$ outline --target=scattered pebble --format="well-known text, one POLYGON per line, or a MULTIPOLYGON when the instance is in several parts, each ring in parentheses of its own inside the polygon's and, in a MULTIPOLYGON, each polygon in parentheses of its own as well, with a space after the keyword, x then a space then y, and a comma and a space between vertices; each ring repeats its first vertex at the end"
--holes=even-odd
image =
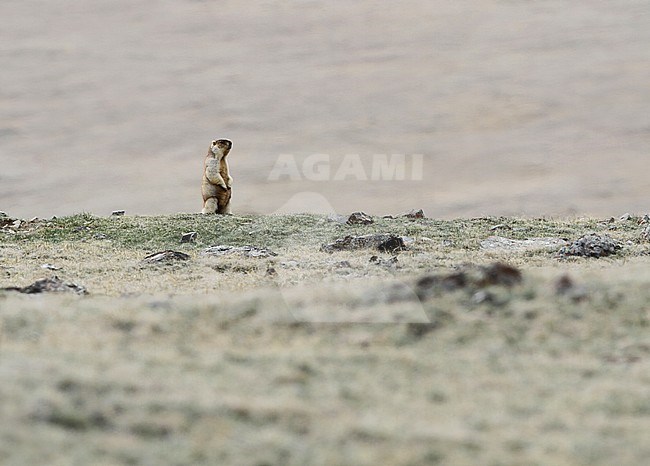
POLYGON ((204 255, 215 256, 220 256, 233 254, 237 254, 248 257, 264 257, 277 256, 277 253, 265 248, 259 248, 252 246, 240 246, 216 245, 206 248, 203 252, 204 255))
POLYGON ((170 250, 154 253, 145 257, 142 262, 150 263, 154 263, 176 261, 181 260, 183 261, 191 259, 189 255, 181 252, 170 250))
POLYGON ((346 223, 350 225, 366 225, 374 223, 374 220, 370 216, 363 212, 354 212, 348 218, 346 223))
POLYGON ((558 256, 563 257, 571 256, 594 257, 599 258, 614 254, 621 248, 620 243, 607 235, 598 235, 593 233, 583 236, 569 245, 562 247, 558 252, 558 256))

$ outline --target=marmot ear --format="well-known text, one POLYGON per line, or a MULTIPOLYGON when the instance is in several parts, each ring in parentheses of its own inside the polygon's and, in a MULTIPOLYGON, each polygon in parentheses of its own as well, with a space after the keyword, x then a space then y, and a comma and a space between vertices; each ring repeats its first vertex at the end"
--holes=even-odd
POLYGON ((212 146, 216 145, 216 142, 218 141, 214 140, 213 140, 211 144, 212 146))

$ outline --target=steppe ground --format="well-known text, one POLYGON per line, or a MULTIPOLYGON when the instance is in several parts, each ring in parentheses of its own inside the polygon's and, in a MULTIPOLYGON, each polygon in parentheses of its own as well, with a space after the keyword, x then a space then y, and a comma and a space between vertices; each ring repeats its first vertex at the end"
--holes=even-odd
POLYGON ((163 217, 77 217, 10 223, 0 230, 0 287, 21 287, 53 275, 87 289, 87 295, 64 293, 25 294, 0 290, 0 463, 4 465, 224 464, 233 465, 518 465, 644 465, 650 454, 650 370, 648 241, 645 220, 634 216, 620 220, 483 218, 450 221, 377 217, 371 226, 351 226, 319 215, 210 217, 195 215, 163 217), (393 254, 366 249, 326 253, 319 246, 341 237, 379 232, 407 236, 407 249, 393 254), (557 257, 558 243, 592 232, 609 235, 623 247, 605 258, 557 257), (464 270, 470 277, 494 262, 508 263, 522 273, 521 283, 475 281, 454 286, 443 279, 464 270), (208 256, 202 252, 210 245, 266 247, 278 254, 270 257, 208 256), (148 254, 169 249, 186 253, 190 259, 157 263, 142 261, 148 254), (178 244, 181 234, 196 230, 197 242, 178 244))

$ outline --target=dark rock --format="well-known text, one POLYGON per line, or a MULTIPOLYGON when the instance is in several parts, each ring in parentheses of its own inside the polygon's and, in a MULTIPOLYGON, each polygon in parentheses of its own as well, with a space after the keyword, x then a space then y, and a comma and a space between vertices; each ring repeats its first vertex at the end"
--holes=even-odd
POLYGON ((512 266, 497 261, 496 263, 482 267, 483 278, 478 283, 479 286, 495 285, 501 285, 509 287, 519 284, 522 280, 522 275, 520 270, 512 266))
POLYGON ((55 277, 38 280, 30 285, 23 287, 12 287, 2 288, 2 290, 9 291, 15 291, 26 294, 35 294, 47 292, 71 292, 82 295, 87 294, 85 287, 72 283, 66 282, 60 279, 56 275, 55 277))
POLYGON ((389 234, 368 234, 370 235, 354 236, 350 235, 336 240, 332 243, 321 245, 321 251, 332 252, 340 250, 354 250, 368 248, 375 248, 381 251, 388 252, 392 252, 401 249, 405 249, 404 238, 389 234))
POLYGON ((350 225, 366 225, 374 223, 374 220, 370 216, 363 212, 354 212, 348 218, 346 223, 350 225))
POLYGON ((400 215, 404 217, 411 219, 421 219, 426 218, 426 217, 422 209, 417 210, 413 209, 415 210, 412 210, 407 213, 400 215))
POLYGON ((168 262, 175 261, 184 261, 190 259, 190 255, 177 251, 168 250, 159 252, 146 256, 143 260, 143 262, 150 263, 168 262))
POLYGON ((116 211, 112 211, 111 215, 114 216, 123 216, 125 214, 125 210, 114 210, 116 211))
POLYGON ((195 242, 198 234, 196 231, 191 231, 193 232, 189 232, 182 234, 180 242, 182 243, 186 243, 195 242))
POLYGON ((570 245, 562 247, 558 252, 558 256, 563 257, 571 256, 594 257, 599 258, 614 254, 621 248, 621 244, 607 235, 598 235, 593 233, 584 236, 575 241, 570 245))
POLYGON ((434 295, 436 290, 451 291, 463 288, 469 284, 469 280, 467 274, 461 271, 462 272, 456 272, 446 275, 430 275, 423 277, 416 281, 415 288, 415 292, 419 299, 425 300, 434 295))

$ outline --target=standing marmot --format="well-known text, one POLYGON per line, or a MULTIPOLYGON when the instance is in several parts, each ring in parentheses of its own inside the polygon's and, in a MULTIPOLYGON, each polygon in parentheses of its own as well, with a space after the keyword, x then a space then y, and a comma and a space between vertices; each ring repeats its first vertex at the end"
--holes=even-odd
POLYGON ((212 140, 212 142, 205 159, 202 183, 203 208, 202 214, 231 214, 230 203, 232 192, 231 185, 233 180, 229 173, 229 168, 226 158, 232 146, 232 142, 227 139, 212 140))

